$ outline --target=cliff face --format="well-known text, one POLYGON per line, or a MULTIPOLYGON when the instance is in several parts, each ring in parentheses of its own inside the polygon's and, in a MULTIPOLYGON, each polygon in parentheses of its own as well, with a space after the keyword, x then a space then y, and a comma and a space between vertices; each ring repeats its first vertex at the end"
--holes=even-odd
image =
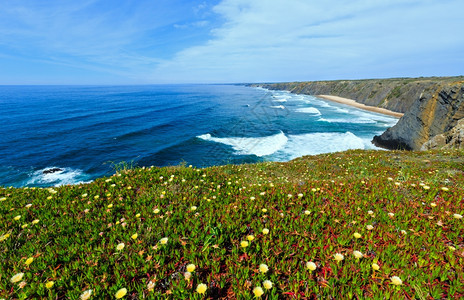
MULTIPOLYGON (((442 135, 450 131, 457 125, 459 120, 464 118, 464 80, 452 83, 443 83, 435 87, 430 87, 424 90, 419 97, 396 125, 388 129, 380 136, 375 136, 373 141, 376 145, 392 149, 401 149, 418 150, 432 148, 433 143, 423 148, 423 145, 433 138, 438 135, 442 135)), ((444 139, 442 143, 436 143, 437 147, 440 144, 444 146, 454 139, 450 137, 444 139)))
MULTIPOLYGON (((326 94, 349 98, 366 105, 380 107, 404 114, 397 124, 389 129, 380 136, 374 137, 373 144, 389 149, 399 149, 420 150, 425 143, 435 136, 448 132, 457 124, 458 120, 464 118, 464 77, 435 77, 431 78, 412 78, 334 81, 302 82, 267 84, 256 85, 273 90, 287 90, 294 93, 317 95, 326 94)), ((453 139, 448 136, 448 140, 453 139)))

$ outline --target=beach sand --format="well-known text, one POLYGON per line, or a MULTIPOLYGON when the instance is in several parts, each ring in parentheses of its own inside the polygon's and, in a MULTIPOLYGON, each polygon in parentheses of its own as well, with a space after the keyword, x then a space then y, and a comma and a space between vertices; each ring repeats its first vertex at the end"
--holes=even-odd
POLYGON ((383 114, 399 118, 403 117, 403 113, 400 113, 396 112, 386 109, 373 106, 368 106, 364 104, 356 102, 355 100, 350 99, 336 96, 328 95, 317 95, 317 97, 336 102, 343 104, 349 105, 355 107, 366 110, 383 114))

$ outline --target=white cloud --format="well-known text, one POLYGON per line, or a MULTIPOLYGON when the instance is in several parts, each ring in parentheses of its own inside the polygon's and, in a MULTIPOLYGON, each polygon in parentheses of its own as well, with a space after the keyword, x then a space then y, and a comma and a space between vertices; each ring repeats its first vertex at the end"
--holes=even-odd
MULTIPOLYGON (((266 0, 224 0, 213 9, 224 19, 223 25, 213 30, 211 39, 203 45, 188 48, 180 52, 171 60, 161 63, 152 75, 153 81, 220 82, 310 80, 329 78, 384 77, 410 75, 431 75, 429 74, 412 74, 418 70, 407 68, 417 66, 419 60, 426 61, 441 51, 448 51, 456 56, 456 61, 462 61, 456 53, 463 50, 464 42, 458 28, 464 28, 464 23, 461 13, 464 8, 464 2, 457 0, 440 1, 390 0, 379 1, 359 0, 344 1, 266 0), (387 60, 391 65, 385 64, 387 60)), ((434 72, 433 67, 438 67, 433 62, 427 72, 434 72)))

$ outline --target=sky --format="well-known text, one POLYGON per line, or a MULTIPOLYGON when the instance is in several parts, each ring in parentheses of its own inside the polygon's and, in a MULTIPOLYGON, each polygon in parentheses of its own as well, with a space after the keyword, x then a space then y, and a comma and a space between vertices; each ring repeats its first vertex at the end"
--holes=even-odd
POLYGON ((210 0, 27 0, 0 0, 0 84, 149 84, 274 82, 407 77, 464 75, 464 0, 210 0))

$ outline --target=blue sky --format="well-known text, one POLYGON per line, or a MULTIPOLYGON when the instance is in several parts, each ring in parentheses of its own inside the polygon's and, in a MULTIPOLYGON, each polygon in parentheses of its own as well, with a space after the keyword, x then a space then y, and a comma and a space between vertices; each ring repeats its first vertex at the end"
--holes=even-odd
POLYGON ((464 75, 464 0, 454 0, 220 0, 211 1, 195 0, 79 0, 0 0, 0 84, 139 84, 162 83, 210 83, 300 81, 340 79, 464 75))

